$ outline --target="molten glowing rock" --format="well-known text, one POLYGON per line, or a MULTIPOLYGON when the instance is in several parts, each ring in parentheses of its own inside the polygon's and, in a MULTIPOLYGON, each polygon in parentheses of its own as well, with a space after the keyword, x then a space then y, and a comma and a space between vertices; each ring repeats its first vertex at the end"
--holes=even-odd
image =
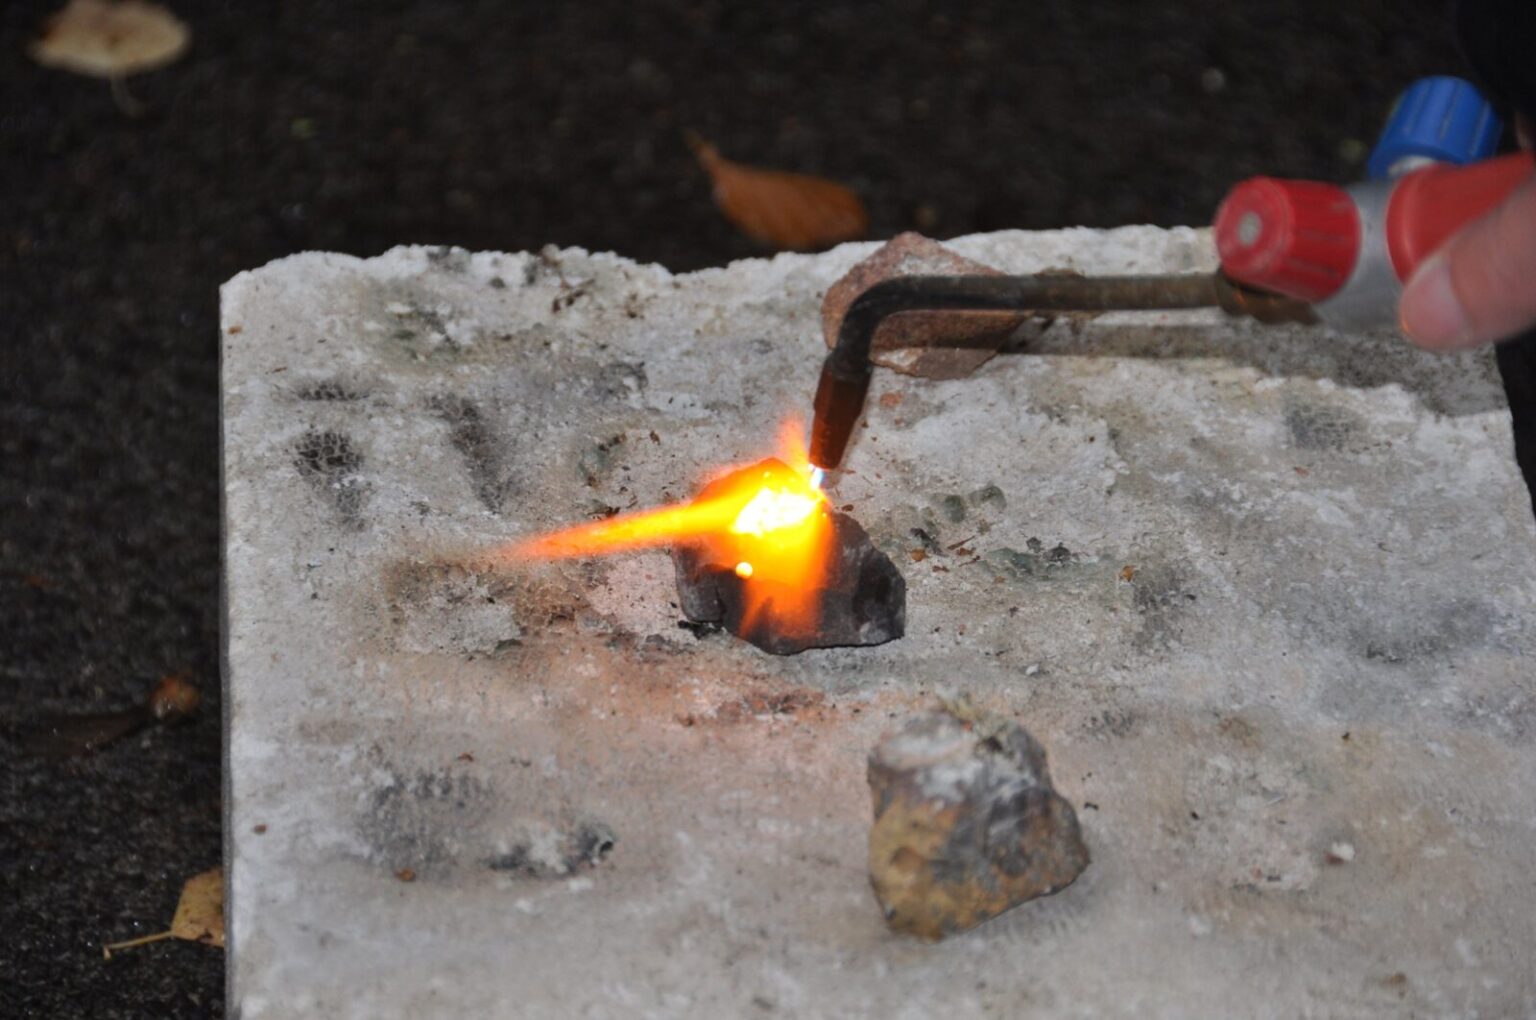
POLYGON ((882 741, 869 756, 868 777, 873 794, 875 818, 868 843, 871 882, 890 928, 933 940, 968 929, 1028 900, 1057 892, 1073 882, 1090 861, 1072 806, 1052 788, 1043 747, 1014 721, 961 703, 912 719, 882 741))
POLYGON ((752 536, 760 539, 765 538, 769 533, 802 526, 819 508, 820 500, 814 495, 792 489, 772 488, 775 472, 765 471, 765 487, 759 489, 738 514, 729 529, 731 534, 752 536))
POLYGON ((693 503, 708 506, 729 492, 751 492, 727 529, 684 539, 673 547, 681 608, 690 621, 720 623, 734 634, 773 654, 792 654, 809 648, 880 644, 903 635, 906 583, 890 559, 873 546, 863 528, 849 516, 833 511, 802 473, 772 458, 718 479, 703 489, 693 503))

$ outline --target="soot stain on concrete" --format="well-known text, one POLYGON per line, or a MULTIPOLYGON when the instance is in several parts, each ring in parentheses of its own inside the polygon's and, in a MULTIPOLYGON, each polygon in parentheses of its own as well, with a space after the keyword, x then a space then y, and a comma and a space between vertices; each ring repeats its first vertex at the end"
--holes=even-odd
POLYGON ((1509 618, 1478 599, 1453 599, 1394 614, 1396 623, 1351 619, 1349 607, 1333 608, 1312 630, 1317 637, 1335 646, 1355 664, 1349 683, 1328 683, 1317 692, 1319 709, 1337 719, 1358 722, 1398 717, 1420 705, 1435 704, 1437 715, 1458 727, 1479 730, 1502 739, 1517 739, 1531 730, 1536 706, 1530 690, 1468 686, 1457 666, 1487 650, 1504 648, 1503 633, 1515 626, 1509 618), (1344 618, 1343 622, 1331 623, 1333 617, 1344 618))
POLYGON ((643 393, 649 383, 645 363, 641 361, 613 361, 599 366, 584 378, 586 392, 590 399, 600 402, 611 402, 625 400, 643 393))
POLYGON ((950 524, 958 524, 966 521, 967 511, 966 501, 960 496, 955 494, 945 494, 932 497, 934 509, 950 524))
POLYGON ((1097 739, 1122 739, 1130 736, 1142 722, 1141 714, 1132 709, 1126 708, 1108 707, 1089 718, 1083 729, 1086 734, 1097 739))
POLYGON ((369 491, 367 484, 359 475, 365 458, 346 434, 338 431, 310 429, 296 441, 294 461, 296 469, 320 494, 329 499, 342 522, 349 530, 360 531, 365 526, 362 513, 369 491))
POLYGON ((605 861, 617 845, 618 838, 612 828, 600 821, 586 820, 566 829, 538 827, 507 843, 505 848, 486 858, 483 863, 490 870, 528 879, 545 879, 566 877, 597 866, 605 861))
POLYGON ((366 399, 372 391, 368 387, 337 378, 326 378, 298 385, 293 392, 297 399, 308 402, 353 402, 366 399))
POLYGON ((1006 507, 1006 497, 998 486, 990 483, 964 496, 944 492, 929 494, 922 505, 901 504, 891 508, 869 528, 870 535, 881 550, 898 562, 926 559, 930 557, 973 559, 975 540, 991 531, 997 518, 1006 507))
POLYGON ((502 444, 478 406, 466 398, 458 396, 439 396, 430 400, 430 407, 437 416, 450 427, 450 442, 463 459, 479 499, 493 513, 500 514, 505 497, 516 492, 518 487, 506 465, 502 444))
POLYGON ((1461 692, 1457 702, 1450 714, 1458 728, 1479 729, 1505 741, 1525 743, 1536 730, 1536 700, 1529 691, 1516 688, 1479 692, 1461 692))
POLYGON ((986 554, 985 558, 988 563, 1002 571, 1007 578, 1014 581, 1035 580, 1052 580, 1079 573, 1083 555, 1072 551, 1060 542, 1048 549, 1040 539, 1032 537, 1026 541, 1026 548, 1023 552, 1007 547, 998 548, 986 554))
POLYGON ((589 487, 596 488, 614 470, 627 438, 623 433, 618 433, 601 440, 587 444, 577 453, 576 464, 581 477, 589 487))
POLYGON ((1344 409, 1326 404, 1289 400, 1284 411, 1284 421, 1292 443, 1298 449, 1312 451, 1344 451, 1356 444, 1363 433, 1362 424, 1358 416, 1344 409))
POLYGON ((814 715, 818 719, 823 718, 827 709, 831 708, 823 692, 803 687, 792 687, 784 689, 763 688, 744 691, 738 696, 720 701, 706 714, 689 713, 678 720, 688 727, 710 723, 732 725, 756 720, 814 715))
POLYGON ((449 334, 445 317, 437 310, 409 301, 399 310, 393 312, 398 326, 391 334, 392 338, 405 346, 410 353, 419 357, 443 353, 444 348, 451 350, 459 346, 449 334))
POLYGON ((1001 512, 1006 509, 1007 501, 1004 492, 996 484, 990 483, 970 493, 966 498, 972 506, 994 512, 1001 512))
POLYGON ((436 268, 452 274, 461 274, 469 270, 471 263, 471 253, 465 249, 446 245, 432 248, 427 251, 428 260, 436 268))
POLYGON ((1133 605, 1139 619, 1131 644, 1139 653, 1167 652, 1180 642, 1183 632, 1183 619, 1197 599, 1196 594, 1188 590, 1188 582, 1178 568, 1164 564, 1154 564, 1139 569, 1132 577, 1133 605))
POLYGON ((449 768, 431 769, 403 768, 384 759, 383 753, 374 747, 369 756, 385 776, 363 797, 363 806, 355 824, 368 849, 369 858, 391 870, 408 868, 427 878, 454 863, 462 855, 465 844, 471 842, 493 812, 496 797, 491 784, 468 773, 449 768))
POLYGON ((358 304, 367 310, 363 320, 377 338, 380 352, 388 358, 393 369, 412 368, 437 368, 446 363, 473 359, 482 346, 483 332, 476 321, 460 318, 455 307, 428 287, 415 283, 387 282, 360 280, 358 285, 364 298, 358 304))
POLYGON ((1437 605, 1428 614, 1389 621, 1374 620, 1357 628, 1352 633, 1353 648, 1367 661, 1393 666, 1402 666, 1425 660, 1442 660, 1461 650, 1487 644, 1492 640, 1498 614, 1492 607, 1480 601, 1457 599, 1437 605))
POLYGON ((589 608, 585 598, 550 577, 509 574, 486 564, 440 560, 400 560, 385 568, 382 579, 383 607, 398 647, 409 651, 477 656, 507 654, 544 632, 569 630, 589 608))

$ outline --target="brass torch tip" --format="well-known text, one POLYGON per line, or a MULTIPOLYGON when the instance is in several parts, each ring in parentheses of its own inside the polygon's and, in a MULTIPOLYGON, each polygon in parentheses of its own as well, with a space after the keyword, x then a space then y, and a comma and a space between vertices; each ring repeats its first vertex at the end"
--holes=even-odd
POLYGON ((868 369, 846 373, 838 371, 830 357, 823 367, 815 396, 809 455, 811 464, 824 470, 834 469, 841 463, 855 426, 862 413, 870 377, 868 369))

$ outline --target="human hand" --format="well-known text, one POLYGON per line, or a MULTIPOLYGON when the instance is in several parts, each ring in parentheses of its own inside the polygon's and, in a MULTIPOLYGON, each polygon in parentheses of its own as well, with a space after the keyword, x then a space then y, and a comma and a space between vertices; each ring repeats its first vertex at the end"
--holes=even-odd
MULTIPOLYGON (((1536 177, 1514 190, 1501 205, 1461 229, 1417 269, 1404 289, 1399 306, 1402 331, 1417 345, 1431 350, 1452 351, 1500 340, 1536 326, 1536 177)), ((1518 128, 1523 148, 1532 147, 1531 123, 1524 120, 1518 128)))

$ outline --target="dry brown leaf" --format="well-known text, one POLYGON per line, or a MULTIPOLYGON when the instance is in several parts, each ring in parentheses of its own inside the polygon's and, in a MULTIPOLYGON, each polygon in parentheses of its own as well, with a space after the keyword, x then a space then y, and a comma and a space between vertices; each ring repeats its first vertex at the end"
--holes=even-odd
POLYGON ((177 938, 223 947, 225 943, 225 929, 223 912, 224 892, 222 868, 215 868, 187 879, 171 927, 171 934, 177 938))
POLYGON ((171 938, 197 942, 223 948, 225 944, 225 929, 223 911, 224 892, 222 868, 215 868, 194 876, 185 882, 170 930, 103 946, 104 958, 111 959, 113 952, 171 938))
POLYGON ((35 728, 22 733, 23 749, 30 755, 53 756, 81 755, 96 751, 153 723, 173 723, 185 718, 196 710, 201 695, 183 672, 161 677, 145 703, 115 712, 80 715, 51 715, 43 717, 35 728))
POLYGON ((149 700, 149 709, 155 720, 179 720, 191 715, 200 704, 201 694, 185 672, 177 672, 163 676, 152 691, 149 700))
POLYGON ((142 0, 72 0, 46 23, 42 36, 29 48, 32 58, 43 65, 93 77, 115 79, 164 66, 182 56, 190 40, 190 29, 165 8, 142 0))
POLYGON ((689 141, 700 164, 712 178, 714 201, 728 220, 750 238, 773 248, 800 250, 815 249, 862 237, 868 228, 868 215, 862 203, 851 190, 830 180, 807 175, 759 169, 727 160, 710 144, 693 136, 689 141))

